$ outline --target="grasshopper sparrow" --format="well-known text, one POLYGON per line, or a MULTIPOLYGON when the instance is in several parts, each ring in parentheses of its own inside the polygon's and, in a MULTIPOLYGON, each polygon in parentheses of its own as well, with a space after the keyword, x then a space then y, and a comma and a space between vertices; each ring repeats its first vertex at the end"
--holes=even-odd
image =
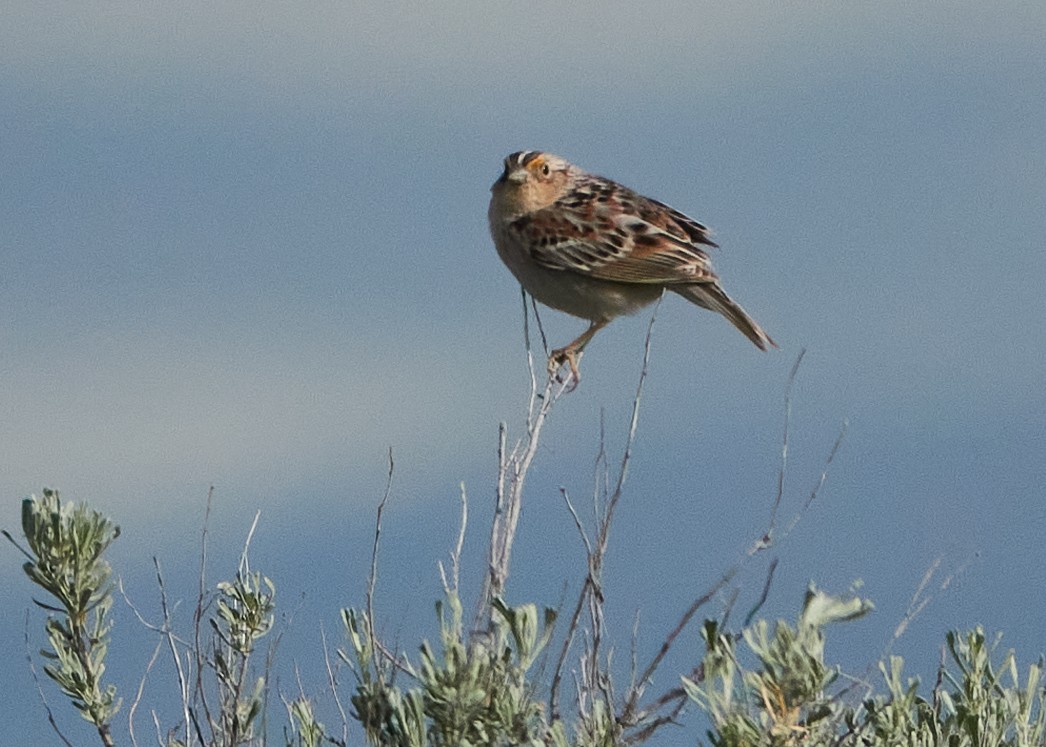
POLYGON ((632 313, 655 301, 667 288, 697 305, 723 315, 761 350, 777 345, 751 317, 721 288, 705 248, 716 247, 704 225, 660 202, 641 195, 609 179, 589 174, 558 156, 538 151, 519 151, 504 159, 504 171, 493 185, 488 215, 491 233, 499 256, 530 295, 543 304, 589 321, 590 327, 570 344, 552 352, 548 365, 551 374, 566 362, 576 382, 579 378, 577 364, 579 355, 593 336, 617 316, 632 313))

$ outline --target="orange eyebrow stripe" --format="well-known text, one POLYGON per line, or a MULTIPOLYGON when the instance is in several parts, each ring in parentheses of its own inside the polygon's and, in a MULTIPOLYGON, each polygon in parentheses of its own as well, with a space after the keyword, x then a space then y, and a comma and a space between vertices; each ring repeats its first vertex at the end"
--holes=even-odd
POLYGON ((526 169, 533 170, 539 168, 545 163, 546 159, 544 154, 540 153, 532 153, 523 159, 523 163, 526 169))

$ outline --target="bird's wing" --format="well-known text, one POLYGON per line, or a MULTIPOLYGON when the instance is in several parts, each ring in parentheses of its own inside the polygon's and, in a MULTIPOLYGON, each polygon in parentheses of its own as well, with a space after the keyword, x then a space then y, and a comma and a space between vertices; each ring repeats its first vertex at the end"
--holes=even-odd
POLYGON ((601 192, 596 188, 574 190, 549 207, 525 215, 511 224, 538 263, 550 269, 570 271, 617 282, 664 284, 714 282, 717 278, 711 267, 709 255, 703 247, 714 247, 707 228, 674 209, 612 183, 599 182, 610 186, 601 192))

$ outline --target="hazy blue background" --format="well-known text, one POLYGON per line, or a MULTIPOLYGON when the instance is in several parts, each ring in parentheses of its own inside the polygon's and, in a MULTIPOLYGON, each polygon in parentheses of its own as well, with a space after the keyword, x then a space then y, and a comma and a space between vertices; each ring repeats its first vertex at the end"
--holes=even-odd
MULTIPOLYGON (((674 205, 715 228, 724 283, 782 345, 762 355, 724 321, 672 298, 660 310, 632 471, 608 563, 607 597, 622 659, 638 608, 641 655, 650 653, 684 608, 764 529, 776 485, 786 376, 801 347, 809 349, 794 394, 792 451, 783 516, 788 519, 805 498, 844 419, 851 427, 820 499, 776 554, 782 561, 765 613, 793 617, 808 580, 840 593, 860 579, 877 612, 832 634, 828 656, 858 676, 885 649, 927 567, 942 559, 931 603, 894 647, 919 674, 932 674, 945 630, 984 624, 1029 662, 1046 649, 1046 390, 1046 131, 1046 5, 1036 2, 609 3, 556 3, 192 3, 116 2, 94 7, 7 2, 0 25, 0 489, 0 526, 17 531, 20 498, 47 485, 111 514, 124 529, 111 558, 130 595, 149 616, 158 614, 151 556, 161 559, 187 629, 207 487, 215 486, 209 582, 231 573, 254 512, 261 509, 253 565, 274 579, 289 626, 281 645, 280 691, 293 696, 292 661, 312 691, 321 691, 320 626, 338 641, 338 608, 362 603, 373 518, 391 445, 397 465, 382 549, 378 607, 382 629, 412 651, 440 588, 435 565, 454 544, 461 481, 473 506, 464 584, 476 589, 490 514, 498 421, 519 435, 526 390, 518 287, 496 258, 485 227, 488 190, 507 152, 544 147, 674 205)), ((585 501, 604 410, 610 454, 620 454, 648 316, 608 328, 585 353, 582 386, 556 407, 530 480, 509 598, 556 605, 581 582, 581 547, 557 488, 585 501)), ((7 664, 0 700, 0 743, 54 744, 24 662, 25 611, 32 591, 10 546, 0 567, 0 653, 7 664)), ((120 602, 110 672, 128 703, 154 641, 120 602)), ((167 670, 149 680, 144 702, 173 723, 167 670)), ((65 730, 80 744, 94 738, 44 682, 65 730)), ((547 313, 553 343, 570 340, 584 324, 547 313)), ((691 745, 700 734, 693 717, 657 743, 691 745)), ((738 580, 749 602, 761 585, 767 556, 738 580)), ((40 646, 40 611, 30 609, 32 646, 40 646)), ((335 723, 329 695, 319 694, 324 721, 335 723)))

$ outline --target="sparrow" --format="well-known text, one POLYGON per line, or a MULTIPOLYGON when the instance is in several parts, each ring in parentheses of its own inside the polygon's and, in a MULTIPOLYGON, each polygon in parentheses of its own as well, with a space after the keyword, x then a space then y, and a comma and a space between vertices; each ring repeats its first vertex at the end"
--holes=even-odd
POLYGON ((698 306, 721 314, 763 351, 777 343, 724 291, 712 267, 708 250, 716 247, 706 226, 661 202, 642 195, 610 179, 590 174, 559 156, 531 149, 513 153, 503 160, 503 172, 492 186, 488 217, 492 238, 499 256, 527 292, 542 304, 589 321, 590 327, 569 344, 550 353, 548 368, 550 375, 567 363, 576 384, 580 379, 578 364, 580 353, 597 332, 618 316, 634 313, 657 300, 668 289, 698 306))

